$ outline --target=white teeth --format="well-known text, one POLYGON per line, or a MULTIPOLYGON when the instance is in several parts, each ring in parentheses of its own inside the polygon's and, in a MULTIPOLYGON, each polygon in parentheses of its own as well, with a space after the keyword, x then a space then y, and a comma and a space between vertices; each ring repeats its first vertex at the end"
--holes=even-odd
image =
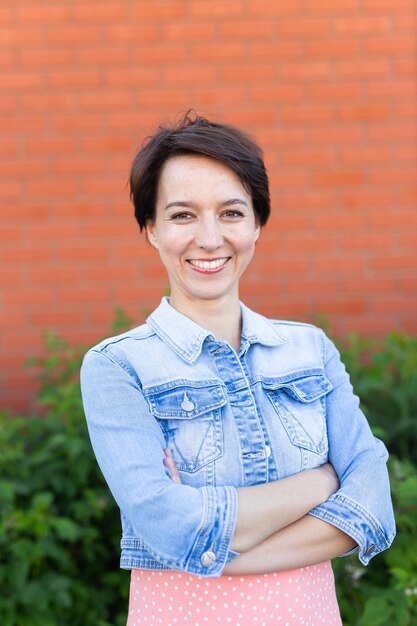
POLYGON ((227 260, 227 258, 223 258, 221 259, 217 259, 212 261, 190 260, 189 259, 190 264, 191 264, 197 268, 205 270, 213 270, 218 268, 225 264, 227 260))

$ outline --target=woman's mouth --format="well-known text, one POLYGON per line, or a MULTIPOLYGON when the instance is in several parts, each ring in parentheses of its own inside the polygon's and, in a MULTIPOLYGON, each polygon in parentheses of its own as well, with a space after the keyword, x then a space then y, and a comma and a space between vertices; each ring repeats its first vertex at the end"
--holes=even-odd
POLYGON ((197 271, 205 273, 214 273, 221 270, 226 265, 230 258, 231 257, 224 257, 210 260, 198 259, 188 259, 187 262, 197 271))

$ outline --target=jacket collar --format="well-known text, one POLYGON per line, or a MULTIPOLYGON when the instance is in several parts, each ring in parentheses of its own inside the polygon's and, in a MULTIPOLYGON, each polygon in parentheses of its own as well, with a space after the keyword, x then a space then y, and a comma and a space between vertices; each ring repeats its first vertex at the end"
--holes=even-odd
MULTIPOLYGON (((147 323, 154 332, 182 358, 189 363, 194 363, 201 353, 203 344, 206 338, 214 338, 211 332, 203 328, 175 309, 170 305, 168 297, 163 297, 160 304, 147 319, 147 323)), ((290 340, 281 334, 269 320, 240 303, 242 314, 242 342, 257 343, 267 346, 278 346, 290 340)))

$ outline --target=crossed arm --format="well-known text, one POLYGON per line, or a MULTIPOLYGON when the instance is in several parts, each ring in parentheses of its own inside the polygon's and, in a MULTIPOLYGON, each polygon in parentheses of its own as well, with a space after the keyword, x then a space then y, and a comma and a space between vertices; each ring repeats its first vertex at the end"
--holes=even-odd
MULTIPOLYGON (((238 499, 238 511, 235 529, 230 549, 240 552, 239 556, 224 567, 223 574, 230 575, 259 574, 303 567, 328 560, 352 550, 356 545, 354 540, 342 531, 328 523, 306 514, 313 508, 326 501, 339 487, 339 481, 333 468, 329 463, 318 468, 301 472, 292 476, 270 483, 237 489, 238 499)), ((174 482, 181 483, 174 459, 166 448, 164 464, 170 472, 171 478, 174 482)))

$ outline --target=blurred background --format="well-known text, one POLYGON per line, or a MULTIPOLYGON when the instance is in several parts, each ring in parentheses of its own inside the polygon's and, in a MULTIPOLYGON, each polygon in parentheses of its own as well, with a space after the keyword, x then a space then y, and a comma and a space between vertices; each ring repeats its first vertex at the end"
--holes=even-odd
POLYGON ((0 297, 0 404, 19 411, 32 407, 35 384, 22 365, 26 357, 40 352, 43 331, 54 331, 69 340, 92 344, 108 334, 115 307, 123 308, 137 325, 158 304, 168 282, 156 255, 137 230, 126 186, 131 160, 145 138, 162 122, 172 122, 189 107, 213 119, 236 124, 252 134, 264 150, 271 183, 273 213, 243 284, 241 299, 267 316, 314 321, 324 314, 337 336, 354 330, 377 336, 394 328, 408 332, 417 331, 417 154, 416 16, 414 0, 51 0, 19 0, 1 5, 1 74, 0 297))
POLYGON ((250 133, 263 147, 271 182, 272 216, 257 245, 257 253, 244 278, 241 295, 247 305, 268 316, 323 324, 337 343, 374 433, 385 441, 390 452, 389 467, 398 532, 393 547, 362 568, 355 555, 333 562, 344 626, 414 626, 417 622, 417 49, 415 0, 17 0, 0 6, 0 626, 125 626, 130 576, 118 568, 120 531, 119 512, 99 472, 87 435, 80 396, 78 375, 83 352, 102 338, 143 322, 167 290, 168 282, 156 253, 139 233, 126 187, 131 161, 143 141, 160 123, 172 123, 189 107, 214 120, 235 124, 250 133), (31 356, 36 369, 23 366, 31 356))

